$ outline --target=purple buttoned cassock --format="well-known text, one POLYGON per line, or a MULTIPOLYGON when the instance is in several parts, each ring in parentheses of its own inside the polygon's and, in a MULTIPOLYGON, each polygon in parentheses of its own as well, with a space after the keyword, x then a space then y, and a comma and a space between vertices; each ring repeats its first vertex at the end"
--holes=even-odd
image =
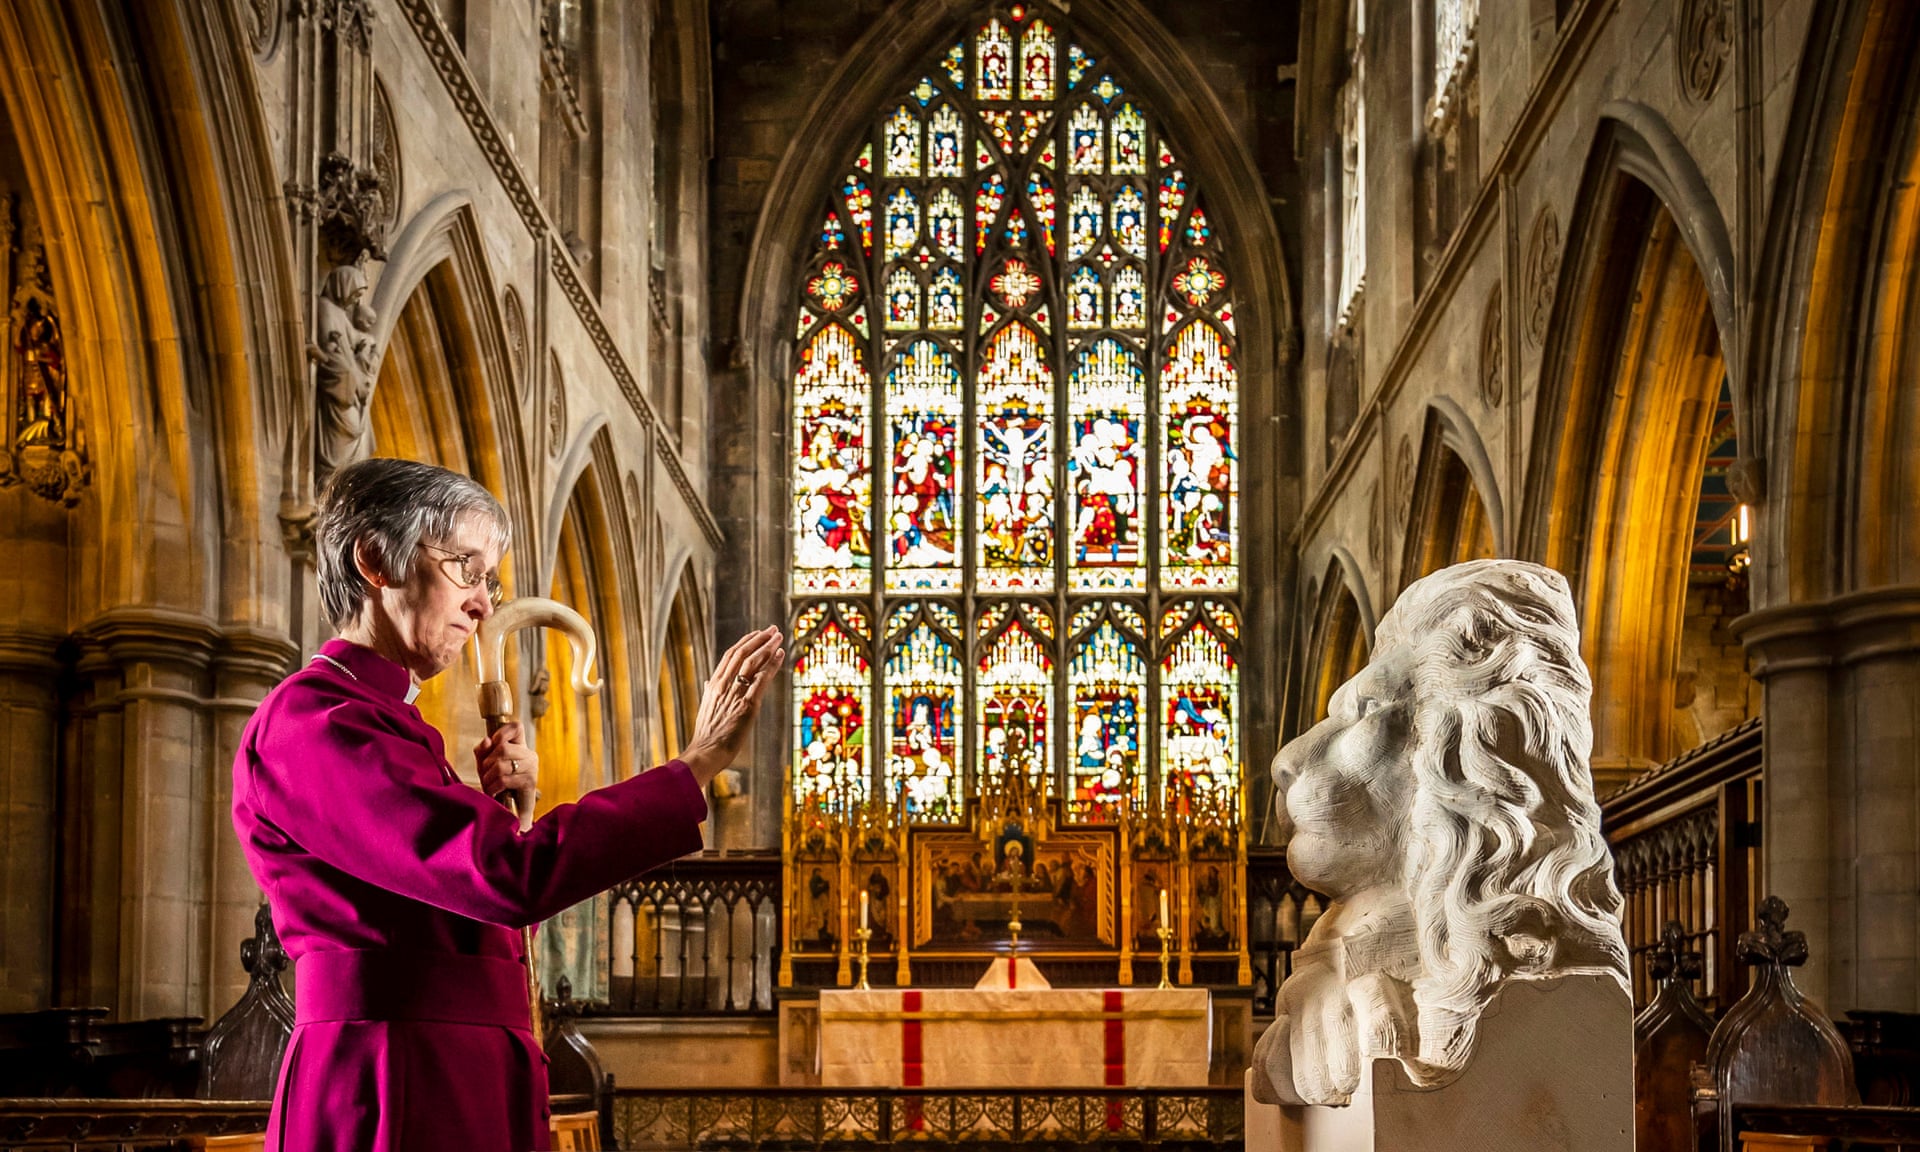
POLYGON ((518 931, 650 868, 700 849, 706 801, 689 768, 679 760, 556 807, 522 836, 511 812, 456 776, 446 763, 442 738, 406 699, 407 671, 360 646, 334 639, 320 650, 348 672, 319 658, 271 691, 246 727, 235 762, 233 818, 253 874, 267 895, 284 945, 296 962, 296 1026, 285 1055, 268 1129, 267 1148, 292 1152, 525 1152, 548 1147, 547 1066, 530 1033, 524 956, 518 931))

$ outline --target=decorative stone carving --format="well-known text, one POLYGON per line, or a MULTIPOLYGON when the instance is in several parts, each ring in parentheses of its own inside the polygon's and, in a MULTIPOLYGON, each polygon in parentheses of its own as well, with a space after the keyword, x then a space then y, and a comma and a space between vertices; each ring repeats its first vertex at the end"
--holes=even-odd
POLYGON ((1525 288, 1526 310, 1525 332, 1532 345, 1538 347, 1545 341, 1561 263, 1561 234, 1559 221, 1551 206, 1543 206, 1536 218, 1531 232, 1526 258, 1525 288))
POLYGON ((1740 502, 1751 506, 1761 504, 1766 498, 1766 457, 1742 455, 1738 456, 1728 471, 1729 489, 1740 502))
POLYGON ((289 557, 301 563, 312 564, 317 557, 317 548, 314 528, 318 511, 310 504, 289 502, 284 502, 278 516, 281 529, 283 546, 289 557))
MULTIPOLYGON (((1520 561, 1491 560, 1455 565, 1412 583, 1378 625, 1372 659, 1333 699, 1328 719, 1282 748, 1273 762, 1278 827, 1294 877, 1332 900, 1293 959, 1293 973, 1280 987, 1275 1022, 1258 1044, 1251 1077, 1255 1097, 1270 1104, 1347 1104, 1375 1059, 1396 1062, 1414 1089, 1438 1088, 1460 1078, 1474 1058, 1483 1015, 1496 995, 1526 984, 1539 991, 1510 1005, 1515 1020, 1544 1003, 1549 1012, 1569 1005, 1622 1049, 1594 1055, 1630 1082, 1630 1002, 1621 906, 1589 773, 1591 681, 1581 660, 1576 612, 1566 580, 1551 569, 1520 561)), ((1512 1056, 1512 1019, 1501 1019, 1505 1057, 1512 1056)))
POLYGON ((257 60, 263 63, 271 59, 278 47, 280 32, 284 19, 281 0, 244 0, 243 16, 246 23, 252 50, 257 60))
POLYGON ((510 284, 505 290, 502 301, 503 321, 513 376, 513 384, 518 397, 524 398, 527 390, 527 376, 529 369, 529 336, 524 308, 517 290, 510 284))
POLYGON ((318 186, 311 196, 312 212, 317 217, 328 260, 337 264, 348 264, 366 255, 383 260, 386 254, 381 240, 391 214, 386 186, 376 170, 357 166, 344 153, 332 152, 321 160, 318 186))
POLYGON ((1504 370, 1501 289, 1496 285, 1490 293, 1483 316, 1480 337, 1480 370, 1479 375, 1482 399, 1490 407, 1499 408, 1504 396, 1504 370))
MULTIPOLYGON (((9 335, 4 388, 0 388, 5 407, 5 438, 0 443, 0 488, 23 484, 42 499, 72 507, 91 481, 91 464, 84 425, 73 406, 60 316, 44 246, 35 228, 29 227, 27 242, 17 250, 8 320, 9 335)), ((12 253, 14 201, 9 196, 0 226, 8 252, 12 253)))
POLYGON ((1366 245, 1366 199, 1365 126, 1360 57, 1356 49, 1349 76, 1337 95, 1341 178, 1340 222, 1341 252, 1340 278, 1335 290, 1336 328, 1345 328, 1359 322, 1359 304, 1364 291, 1367 262, 1366 245))
POLYGON ((1477 37, 1480 0, 1433 0, 1434 70, 1432 93, 1427 110, 1428 130, 1436 135, 1446 130, 1467 98, 1477 54, 1477 37))
POLYGON ((347 264, 334 268, 324 280, 318 305, 317 342, 307 353, 316 366, 316 420, 314 440, 316 479, 321 485, 338 469, 369 456, 372 448, 370 406, 377 370, 372 332, 376 322, 374 312, 362 302, 368 286, 359 264, 347 264))
POLYGON ((375 18, 371 0, 301 0, 302 8, 318 17, 321 27, 340 37, 362 53, 371 52, 372 26, 375 18))
POLYGON ((1414 448, 1411 437, 1403 434, 1395 454, 1390 484, 1394 523, 1397 528, 1404 528, 1408 521, 1412 505, 1415 476, 1414 448))
POLYGON ((1383 488, 1376 482, 1369 485, 1366 496, 1367 524, 1366 544, 1369 560, 1376 571, 1382 567, 1384 554, 1383 521, 1383 488))
POLYGON ((1675 26, 1673 39, 1682 88, 1690 99, 1698 103, 1707 103, 1716 94, 1725 76, 1732 46, 1732 19, 1729 0, 1683 0, 1674 7, 1675 26))
POLYGON ((374 92, 374 111, 369 149, 372 170, 378 182, 381 214, 377 219, 378 234, 384 239, 397 226, 402 193, 402 169, 400 147, 396 123, 385 85, 376 81, 374 92))
POLYGON ((557 457, 564 442, 566 427, 566 402, 564 384, 558 357, 554 356, 550 361, 548 408, 548 451, 550 456, 557 457))

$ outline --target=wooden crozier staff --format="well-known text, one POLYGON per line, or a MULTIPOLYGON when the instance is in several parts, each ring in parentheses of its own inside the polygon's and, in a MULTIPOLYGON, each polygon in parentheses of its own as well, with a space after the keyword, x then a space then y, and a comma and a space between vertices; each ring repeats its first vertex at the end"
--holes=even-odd
MULTIPOLYGON (((597 641, 589 623, 575 610, 554 600, 524 596, 499 605, 480 625, 474 636, 475 663, 479 682, 480 708, 490 735, 511 719, 516 711, 513 689, 506 679, 505 653, 507 636, 526 628, 546 626, 567 636, 572 657, 570 681, 574 691, 591 696, 601 687, 595 673, 597 641)), ((527 962, 530 1026, 536 1044, 543 1044, 542 994, 532 925, 522 929, 522 943, 527 962)), ((520 831, 525 833, 534 823, 535 790, 530 786, 507 794, 518 815, 520 831)))

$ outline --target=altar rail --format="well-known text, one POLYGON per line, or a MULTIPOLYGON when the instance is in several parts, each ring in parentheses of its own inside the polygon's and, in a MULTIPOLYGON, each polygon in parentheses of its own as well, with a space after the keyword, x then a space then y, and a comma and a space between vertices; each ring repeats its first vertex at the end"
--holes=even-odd
POLYGON ((610 1011, 621 1014, 693 1016, 772 1014, 775 956, 780 932, 782 870, 778 852, 735 855, 706 854, 687 858, 617 886, 610 894, 610 1011))
POLYGON ((1134 1148, 1200 1152, 1241 1148, 1244 1140, 1244 1090, 1233 1088, 1096 1091, 1029 1091, 760 1088, 749 1092, 616 1088, 613 1103, 614 1146, 636 1152, 687 1148, 812 1150, 909 1146, 919 1150, 1004 1148, 1067 1149, 1096 1145, 1119 1152, 1134 1148))
POLYGON ((1635 1009, 1645 1006, 1657 991, 1648 966, 1667 921, 1676 919, 1684 929, 1684 945, 1705 957, 1704 971, 1692 990, 1709 1012, 1717 1015, 1744 991, 1746 976, 1734 953, 1738 932, 1753 921, 1760 880, 1762 722, 1754 718, 1650 772, 1602 801, 1603 828, 1615 856, 1615 876, 1626 902, 1623 927, 1630 953, 1635 1009))

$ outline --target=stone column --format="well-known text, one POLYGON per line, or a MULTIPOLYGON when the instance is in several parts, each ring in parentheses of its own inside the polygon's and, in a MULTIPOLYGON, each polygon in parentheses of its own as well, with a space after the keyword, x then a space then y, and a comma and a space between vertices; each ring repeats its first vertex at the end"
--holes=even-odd
POLYGON ((59 755, 58 637, 43 634, 13 633, 0 636, 0 1011, 15 1012, 47 1007, 51 1002, 54 943, 53 918, 57 775, 59 755))
POLYGON ((81 758, 75 766, 86 788, 88 884, 91 907, 68 909, 87 916, 88 953, 85 987, 93 1002, 112 1006, 121 1019, 207 1014, 210 788, 209 664, 221 638, 215 626, 199 617, 161 608, 122 608, 109 611, 81 631, 88 652, 81 663, 92 685, 81 758))
POLYGON ((1763 890, 1785 898, 1808 937, 1811 959, 1796 983, 1834 1017, 1849 1009, 1920 1010, 1920 587, 1902 586, 1757 611, 1734 622, 1764 693, 1763 890))
POLYGON ((262 896, 231 826, 234 759, 247 723, 265 694, 291 671, 299 651, 289 637, 261 630, 230 628, 219 652, 214 655, 208 837, 211 912, 208 918, 208 968, 204 1001, 208 1019, 216 1018, 238 1000, 250 981, 240 962, 240 943, 253 935, 254 915, 262 896))

